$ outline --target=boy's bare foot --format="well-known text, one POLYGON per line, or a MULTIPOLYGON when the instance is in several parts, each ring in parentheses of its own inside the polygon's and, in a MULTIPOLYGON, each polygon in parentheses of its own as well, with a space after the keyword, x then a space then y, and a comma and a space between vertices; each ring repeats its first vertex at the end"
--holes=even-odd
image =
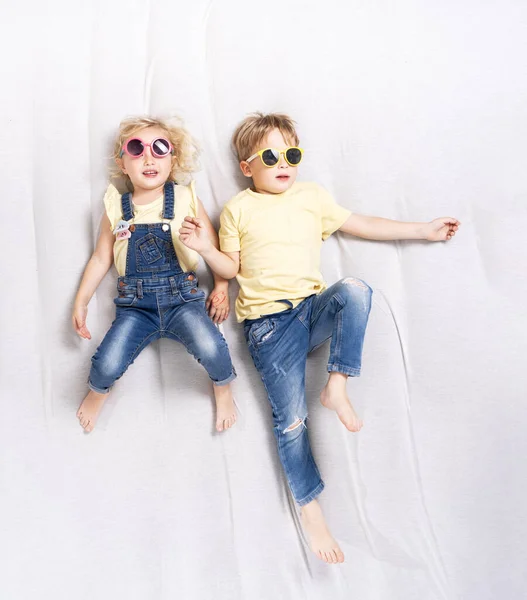
POLYGON ((357 415, 347 396, 346 387, 347 376, 341 373, 336 372, 332 372, 325 387, 322 392, 320 399, 323 406, 336 412, 341 421, 349 431, 356 432, 360 431, 363 425, 363 421, 357 415))
POLYGON ((110 393, 103 394, 91 390, 81 404, 77 412, 77 416, 81 425, 86 432, 91 432, 94 428, 99 414, 105 401, 109 394, 110 393))
POLYGON ((344 562, 344 555, 340 547, 329 531, 320 506, 317 500, 314 500, 301 508, 301 519, 303 527, 309 539, 309 544, 312 551, 322 560, 327 563, 334 564, 344 562))
POLYGON ((216 417, 216 429, 220 432, 230 428, 236 423, 236 412, 231 388, 230 384, 222 386, 213 386, 217 412, 216 417))

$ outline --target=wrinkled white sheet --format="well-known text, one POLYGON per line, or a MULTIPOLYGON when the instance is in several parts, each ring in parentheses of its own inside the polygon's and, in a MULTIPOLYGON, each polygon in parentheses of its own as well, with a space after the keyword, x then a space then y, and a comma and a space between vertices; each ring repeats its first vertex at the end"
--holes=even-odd
MULTIPOLYGON (((41 2, 35 0, 2 6, 1 182, 2 186, 0 333, 1 416, 0 421, 0 597, 4 600, 326 600, 519 600, 526 597, 526 406, 526 202, 527 89, 526 6, 524 2, 429 1, 222 1, 128 0, 41 2), (309 428, 315 455, 328 487, 320 499, 348 560, 340 567, 318 563, 304 545, 280 470, 264 391, 244 344, 241 328, 231 319, 224 328, 239 374, 235 389, 241 417, 235 429, 221 436, 213 432, 213 409, 207 376, 183 349, 166 340, 148 347, 116 387, 94 434, 83 435, 74 414, 85 392, 90 357, 113 319, 113 269, 90 304, 91 342, 77 340, 70 325, 71 304, 82 272, 95 242, 113 135, 122 116, 146 112, 181 115, 203 146, 202 170, 196 175, 199 194, 216 223, 223 203, 243 186, 228 145, 232 130, 248 111, 287 111, 297 120, 306 157, 299 178, 321 182, 342 204, 358 212, 406 220, 424 220, 452 214, 463 222, 459 235, 448 244, 366 242, 337 234, 323 246, 323 272, 330 283, 348 274, 364 278, 375 290, 361 379, 350 381, 349 391, 366 425, 359 435, 350 434, 316 400, 325 380, 326 347, 314 353, 308 364, 309 428)), ((203 268, 203 286, 210 286, 210 278, 203 268)))

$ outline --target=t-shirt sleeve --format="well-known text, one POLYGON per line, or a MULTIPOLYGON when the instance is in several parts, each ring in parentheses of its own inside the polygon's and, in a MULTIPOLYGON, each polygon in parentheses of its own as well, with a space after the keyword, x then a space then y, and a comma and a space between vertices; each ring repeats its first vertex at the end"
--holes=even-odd
POLYGON ((237 252, 241 249, 239 229, 238 230, 237 220, 230 207, 225 206, 220 216, 220 232, 219 230, 220 247, 223 252, 237 252))
POLYGON ((320 202, 322 227, 322 239, 325 240, 343 225, 352 213, 351 211, 337 204, 331 194, 321 186, 318 186, 318 197, 320 202))
POLYGON ((112 183, 108 187, 104 196, 104 202, 105 210, 111 225, 112 230, 115 228, 118 222, 121 218, 121 195, 112 183))

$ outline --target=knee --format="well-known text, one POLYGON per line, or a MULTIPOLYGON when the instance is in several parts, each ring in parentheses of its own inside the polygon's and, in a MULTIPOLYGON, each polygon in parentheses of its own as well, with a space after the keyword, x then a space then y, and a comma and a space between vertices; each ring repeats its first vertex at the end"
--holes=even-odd
POLYGON ((293 439, 303 434, 307 427, 306 423, 307 419, 307 415, 292 415, 294 416, 289 416, 277 423, 277 428, 279 433, 283 436, 293 439))
POLYGON ((226 344, 222 344, 221 340, 213 338, 210 336, 201 336, 196 344, 196 357, 200 363, 204 363, 207 364, 221 361, 223 355, 228 352, 226 344))
POLYGON ((347 305, 348 301, 353 304, 357 303, 365 308, 369 308, 371 302, 372 290, 369 285, 362 280, 357 278, 348 277, 339 281, 339 294, 347 305))

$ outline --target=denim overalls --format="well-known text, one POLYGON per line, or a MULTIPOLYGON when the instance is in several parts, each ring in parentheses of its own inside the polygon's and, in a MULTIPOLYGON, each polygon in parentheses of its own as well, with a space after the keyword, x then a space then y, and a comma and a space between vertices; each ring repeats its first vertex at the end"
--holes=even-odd
POLYGON ((117 379, 121 377, 140 352, 151 342, 162 337, 170 338, 182 343, 206 370, 214 385, 225 385, 236 377, 225 339, 206 313, 204 292, 198 289, 198 282, 195 272, 183 272, 177 258, 172 239, 170 222, 174 217, 174 183, 167 182, 164 189, 163 222, 151 224, 133 224, 134 215, 131 193, 124 194, 121 199, 122 214, 125 221, 130 222, 125 276, 117 279, 116 318, 93 357, 88 386, 96 392, 106 393, 117 379))

